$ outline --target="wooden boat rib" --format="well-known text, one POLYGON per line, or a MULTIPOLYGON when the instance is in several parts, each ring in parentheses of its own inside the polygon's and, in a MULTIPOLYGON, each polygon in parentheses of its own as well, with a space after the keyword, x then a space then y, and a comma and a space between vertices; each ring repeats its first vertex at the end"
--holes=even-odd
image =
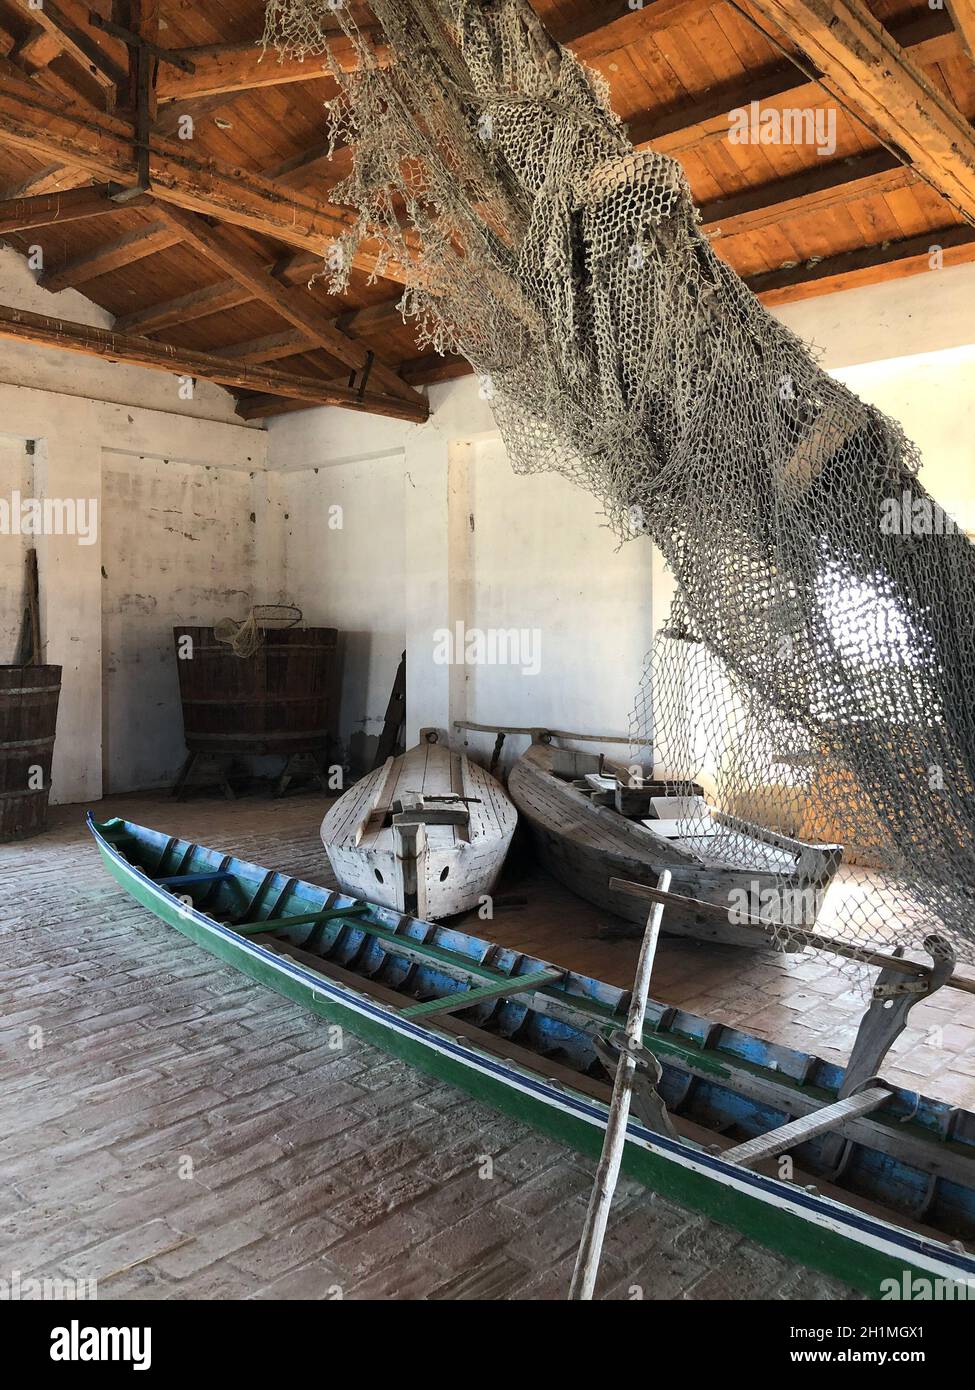
MULTIPOLYGON (((538 740, 514 763, 508 778, 508 792, 530 828, 542 865, 575 894, 642 928, 647 910, 628 896, 610 888, 609 879, 618 878, 652 886, 663 869, 671 870, 673 894, 730 908, 733 890, 740 890, 748 901, 767 888, 810 890, 808 917, 798 925, 812 927, 816 908, 840 865, 841 847, 833 845, 814 845, 722 816, 721 859, 715 863, 713 842, 691 834, 678 839, 664 838, 607 806, 599 805, 573 782, 601 766, 596 755, 560 749, 538 740)), ((671 909, 665 917, 666 932, 754 949, 760 944, 754 931, 691 909, 671 909)))
POLYGON ((435 920, 469 910, 490 892, 503 864, 517 821, 517 812, 497 781, 465 755, 451 752, 444 744, 421 735, 421 743, 400 757, 387 759, 383 766, 359 781, 331 806, 322 823, 321 835, 333 871, 342 889, 383 905, 435 920))
MULTIPOLYGON (((437 926, 324 889, 120 819, 99 824, 87 817, 106 868, 133 898, 193 941, 321 1016, 584 1152, 599 1154, 611 1088, 602 1079, 596 1048, 626 1018, 628 992, 442 925, 437 926)), ((848 1115, 841 1124, 843 1161, 835 1163, 836 1128, 797 1144, 792 1183, 733 1160, 748 1141, 836 1106, 843 1068, 659 1003, 649 1004, 644 1042, 663 1065, 659 1089, 677 1133, 675 1138, 630 1119, 623 1168, 654 1190, 727 1223, 799 1262, 831 1273, 877 1297, 885 1279, 900 1282, 906 1272, 967 1289, 975 1286, 975 1260, 959 1243, 975 1236, 975 1114, 883 1083, 888 1094, 873 1112, 848 1115)))

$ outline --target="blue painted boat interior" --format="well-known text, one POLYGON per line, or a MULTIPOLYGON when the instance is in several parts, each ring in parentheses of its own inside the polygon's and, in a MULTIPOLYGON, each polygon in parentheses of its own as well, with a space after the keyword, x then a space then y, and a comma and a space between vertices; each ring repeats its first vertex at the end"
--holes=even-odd
MULTIPOLYGON (((762 1096, 762 1083, 773 1083, 826 1104, 834 1101, 843 1077, 843 1067, 652 1000, 647 1011, 646 1044, 663 1065, 660 1092, 670 1112, 738 1143, 780 1126, 798 1114, 762 1096)), ((795 1162, 803 1171, 955 1239, 975 1237, 975 1115, 950 1104, 893 1086, 893 1098, 866 1128, 871 1133, 910 1140, 910 1161, 859 1141, 848 1143, 838 1172, 830 1134, 815 1138, 794 1149, 795 1162), (937 1171, 949 1166, 951 1177, 937 1171)), ((267 937, 291 945, 353 973, 402 994, 404 1007, 470 987, 439 968, 436 958, 419 964, 397 952, 395 943, 368 933, 363 922, 444 953, 456 965, 474 965, 511 977, 535 972, 550 964, 446 925, 426 923, 371 904, 363 916, 279 927, 267 937)), ((89 816, 92 831, 153 880, 180 879, 164 890, 189 898, 197 909, 232 928, 335 908, 363 907, 352 898, 120 819, 98 824, 89 816)), ((541 992, 584 1011, 578 1025, 542 1012, 520 998, 484 1001, 452 1015, 461 1021, 593 1079, 607 1080, 592 1043, 592 1031, 608 1032, 623 1023, 630 996, 624 990, 569 971, 562 980, 541 992)))

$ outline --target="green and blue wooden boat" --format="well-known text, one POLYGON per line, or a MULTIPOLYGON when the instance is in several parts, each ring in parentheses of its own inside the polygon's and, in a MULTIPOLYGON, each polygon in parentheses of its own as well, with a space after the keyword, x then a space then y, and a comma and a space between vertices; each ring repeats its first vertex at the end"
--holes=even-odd
MULTIPOLYGON (((441 924, 434 925, 119 819, 98 824, 89 813, 89 825, 108 871, 133 898, 196 944, 322 1017, 587 1154, 599 1155, 611 1091, 599 1056, 626 1016, 628 992, 441 924)), ((932 1290, 929 1297, 975 1297, 975 1259, 964 1247, 975 1235, 975 1114, 894 1086, 882 1108, 845 1117, 841 1129, 815 1133, 788 1154, 794 1169, 777 1158, 753 1169, 722 1155, 837 1100, 843 1068, 664 1004, 650 1003, 643 1040, 663 1068, 657 1088, 673 1126, 668 1134, 631 1118, 623 1169, 653 1190, 735 1228, 778 1252, 882 1299, 909 1287, 932 1290)))

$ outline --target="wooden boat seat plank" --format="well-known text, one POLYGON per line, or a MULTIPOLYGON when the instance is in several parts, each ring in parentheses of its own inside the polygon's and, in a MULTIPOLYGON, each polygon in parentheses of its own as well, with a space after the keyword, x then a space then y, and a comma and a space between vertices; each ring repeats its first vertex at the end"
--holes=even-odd
POLYGON ((229 880, 236 876, 231 872, 224 870, 194 873, 170 875, 158 878, 153 880, 157 885, 170 890, 186 887, 210 885, 229 880))
POLYGON ((360 925, 356 919, 369 911, 368 905, 362 904, 346 908, 334 908, 306 914, 297 914, 248 923, 234 924, 233 929, 242 935, 251 936, 267 932, 284 930, 298 926, 313 925, 335 920, 348 919, 360 925))
POLYGON ((461 990, 406 1008, 403 1012, 406 1017, 415 1018, 459 1011, 490 999, 511 997, 527 990, 534 991, 544 985, 557 982, 564 973, 553 967, 467 990, 461 990))
POLYGON ((752 1167, 760 1162, 797 1146, 820 1134, 832 1131, 841 1131, 845 1121, 868 1114, 886 1104, 892 1096, 892 1091, 876 1085, 832 1104, 818 1108, 803 1116, 726 1151, 723 1156, 725 1160, 743 1167, 752 1167))

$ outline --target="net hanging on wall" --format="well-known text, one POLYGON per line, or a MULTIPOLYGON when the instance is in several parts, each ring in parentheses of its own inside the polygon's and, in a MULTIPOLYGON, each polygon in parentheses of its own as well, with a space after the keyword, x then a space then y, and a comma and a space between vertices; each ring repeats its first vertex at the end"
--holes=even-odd
MULTIPOLYGON (((680 165, 650 150, 633 151, 599 78, 551 41, 526 0, 371 0, 372 28, 359 30, 352 9, 322 0, 268 0, 266 42, 283 53, 324 55, 338 32, 353 40, 360 63, 330 62, 340 91, 329 112, 333 138, 354 145, 354 172, 328 196, 356 210, 356 223, 327 258, 332 289, 341 292, 361 242, 400 268, 403 315, 417 320, 422 348, 463 354, 479 373, 516 471, 556 470, 594 493, 621 539, 648 534, 665 556, 677 586, 673 613, 657 637, 636 704, 634 736, 653 742, 658 766, 680 782, 704 781, 720 809, 804 838, 837 839, 871 871, 851 871, 833 893, 836 931, 869 946, 917 946, 932 928, 945 933, 964 960, 975 957, 975 551, 950 524, 912 530, 905 517, 941 514, 918 481, 919 456, 898 426, 823 372, 800 340, 769 315, 703 236, 680 165)), ((700 839, 702 858, 724 863, 741 851, 730 827, 700 839)))

